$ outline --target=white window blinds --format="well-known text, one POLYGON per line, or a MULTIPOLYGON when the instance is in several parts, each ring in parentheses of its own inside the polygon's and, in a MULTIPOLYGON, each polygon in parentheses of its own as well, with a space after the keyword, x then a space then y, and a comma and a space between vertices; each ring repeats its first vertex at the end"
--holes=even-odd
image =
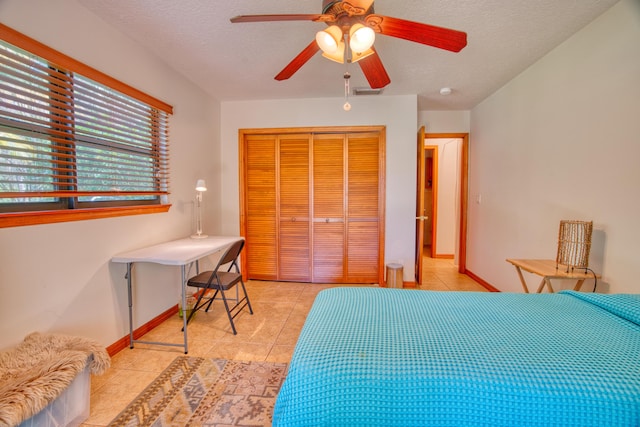
POLYGON ((74 69, 75 60, 68 59, 69 64, 61 65, 0 39, 0 209, 11 211, 50 209, 68 209, 106 205, 111 206, 160 203, 169 190, 168 118, 172 107, 145 102, 151 97, 132 96, 112 86, 128 87, 122 84, 109 84, 115 81, 85 66, 92 76, 88 77, 74 69))

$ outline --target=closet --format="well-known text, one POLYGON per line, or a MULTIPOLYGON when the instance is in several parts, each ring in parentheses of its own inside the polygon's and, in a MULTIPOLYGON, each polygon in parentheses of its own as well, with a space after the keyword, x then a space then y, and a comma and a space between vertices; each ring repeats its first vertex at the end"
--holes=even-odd
POLYGON ((242 260, 246 279, 253 279, 323 283, 380 283, 383 277, 384 249, 384 192, 385 128, 378 126, 336 128, 247 129, 239 131, 240 161, 241 234, 247 239, 242 260))

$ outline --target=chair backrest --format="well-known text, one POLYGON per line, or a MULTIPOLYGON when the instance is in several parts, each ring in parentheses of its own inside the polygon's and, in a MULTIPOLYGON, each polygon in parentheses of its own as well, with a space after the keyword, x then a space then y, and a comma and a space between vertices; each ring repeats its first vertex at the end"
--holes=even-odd
POLYGON ((232 263, 228 270, 229 272, 234 265, 235 265, 237 273, 239 269, 237 262, 237 260, 243 248, 245 243, 244 239, 234 242, 223 254, 219 260, 213 272, 217 272, 220 267, 225 265, 229 263, 232 263))

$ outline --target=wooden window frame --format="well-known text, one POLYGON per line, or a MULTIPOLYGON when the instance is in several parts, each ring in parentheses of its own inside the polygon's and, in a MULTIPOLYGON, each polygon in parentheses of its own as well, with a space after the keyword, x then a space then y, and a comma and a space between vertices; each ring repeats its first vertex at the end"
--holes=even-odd
MULTIPOLYGON (((29 210, 0 213, 0 228, 52 223, 154 213, 167 212, 172 205, 167 203, 168 189, 168 151, 166 157, 165 175, 161 180, 161 184, 156 192, 157 200, 153 202, 122 201, 118 202, 103 202, 99 204, 84 203, 79 206, 58 205, 49 210, 29 210)), ((74 59, 0 23, 0 39, 10 44, 39 57, 51 64, 97 82, 99 84, 143 103, 156 111, 160 111, 169 115, 173 113, 173 107, 74 59)), ((63 201, 87 194, 79 193, 67 196, 53 195, 63 201)), ((168 150, 168 137, 166 137, 166 145, 161 146, 163 150, 168 150)))

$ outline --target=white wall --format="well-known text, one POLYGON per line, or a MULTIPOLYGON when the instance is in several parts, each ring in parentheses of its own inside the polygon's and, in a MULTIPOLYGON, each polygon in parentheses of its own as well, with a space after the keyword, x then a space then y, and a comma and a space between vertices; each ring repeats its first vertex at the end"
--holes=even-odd
POLYGON ((638 277, 640 230, 640 201, 638 187, 640 180, 640 62, 640 1, 623 0, 472 110, 471 116, 470 183, 471 200, 480 193, 482 204, 469 203, 467 268, 500 290, 520 292, 522 289, 513 266, 505 262, 506 258, 555 258, 559 223, 563 219, 594 220, 594 232, 590 266, 603 275, 598 291, 640 293, 638 277))
POLYGON ((339 98, 240 102, 222 102, 221 138, 223 142, 222 154, 223 164, 223 200, 227 200, 223 214, 223 232, 227 234, 239 234, 239 223, 238 130, 245 128, 265 128, 331 126, 386 125, 386 207, 385 262, 398 262, 404 265, 404 281, 414 281, 414 271, 416 172, 417 96, 387 96, 378 98, 369 96, 360 98, 351 98, 352 110, 346 113, 342 108, 343 100, 339 98))
MULTIPOLYGON (((174 114, 171 120, 171 201, 173 205, 168 213, 0 229, 0 349, 15 345, 27 334, 33 331, 66 333, 90 337, 108 346, 128 334, 125 265, 111 265, 110 258, 117 253, 190 234, 195 181, 200 177, 207 178, 209 189, 205 196, 210 214, 205 224, 205 232, 211 234, 220 231, 220 215, 216 212, 222 183, 216 171, 220 166, 214 154, 219 151, 219 104, 172 70, 168 66, 104 23, 74 1, 25 0, 1 0, 0 5, 0 20, 5 24, 56 49, 174 106, 174 114)), ((178 302, 179 292, 179 272, 174 269, 141 265, 135 271, 135 278, 143 276, 146 286, 138 287, 135 296, 145 304, 137 304, 136 326, 143 324, 178 302)))
POLYGON ((468 133, 470 130, 470 111, 448 111, 426 110, 424 111, 420 111, 418 117, 419 125, 425 127, 425 133, 468 133))

